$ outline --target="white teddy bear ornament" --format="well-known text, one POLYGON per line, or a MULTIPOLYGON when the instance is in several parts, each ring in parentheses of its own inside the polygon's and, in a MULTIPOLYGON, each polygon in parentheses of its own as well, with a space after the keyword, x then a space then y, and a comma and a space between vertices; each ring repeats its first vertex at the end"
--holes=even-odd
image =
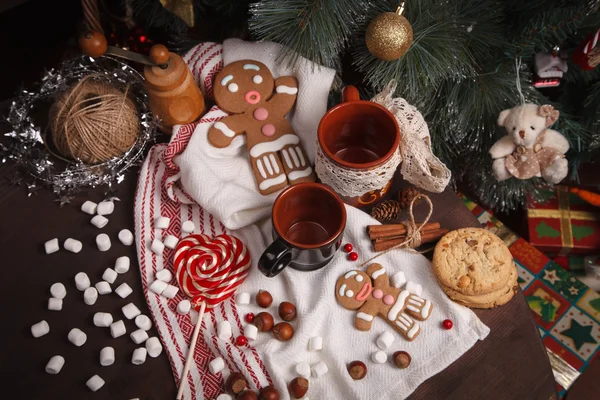
POLYGON ((564 155, 569 150, 569 143, 563 135, 556 131, 548 128, 558 120, 559 112, 549 105, 524 104, 501 112, 498 119, 498 124, 506 129, 507 135, 500 139, 490 148, 489 152, 493 159, 492 169, 496 180, 501 181, 514 177, 518 179, 529 179, 533 177, 542 177, 547 181, 554 184, 558 183, 565 178, 568 172, 568 163, 564 155))

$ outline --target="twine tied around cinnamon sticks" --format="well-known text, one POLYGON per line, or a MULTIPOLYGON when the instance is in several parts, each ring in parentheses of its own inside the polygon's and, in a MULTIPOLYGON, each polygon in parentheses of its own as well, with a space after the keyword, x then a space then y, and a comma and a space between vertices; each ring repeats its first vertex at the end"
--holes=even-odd
POLYGON ((422 244, 437 240, 447 233, 448 229, 441 229, 439 223, 435 222, 429 223, 433 210, 433 205, 429 197, 424 194, 418 194, 411 202, 409 208, 409 219, 399 224, 375 225, 368 226, 368 233, 373 243, 373 249, 380 253, 361 264, 361 267, 369 263, 379 257, 395 249, 403 248, 416 253, 423 253, 413 250, 422 244), (419 198, 424 198, 429 206, 429 211, 423 222, 419 226, 415 221, 413 210, 413 206, 419 198))

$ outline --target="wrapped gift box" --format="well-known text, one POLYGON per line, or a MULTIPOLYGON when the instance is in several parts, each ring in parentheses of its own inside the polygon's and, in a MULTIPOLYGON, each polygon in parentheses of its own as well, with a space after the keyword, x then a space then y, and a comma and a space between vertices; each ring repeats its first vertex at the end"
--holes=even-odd
POLYGON ((600 248, 600 209, 585 202, 576 195, 569 192, 568 187, 558 185, 554 191, 544 191, 545 199, 537 202, 530 199, 528 203, 528 216, 529 238, 530 242, 544 253, 564 256, 568 254, 586 254, 597 253, 600 248))
POLYGON ((600 295, 525 240, 519 237, 489 212, 466 197, 461 195, 465 204, 479 220, 483 228, 491 231, 497 235, 505 242, 514 258, 518 273, 518 282, 532 312, 550 361, 560 398, 564 398, 568 389, 577 378, 600 354, 600 295))

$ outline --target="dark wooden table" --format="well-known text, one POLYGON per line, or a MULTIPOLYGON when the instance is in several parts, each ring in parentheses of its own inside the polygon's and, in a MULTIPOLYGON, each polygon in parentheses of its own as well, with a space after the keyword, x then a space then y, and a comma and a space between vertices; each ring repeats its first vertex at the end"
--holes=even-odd
MULTIPOLYGON (((135 328, 133 321, 125 321, 128 334, 116 339, 111 338, 108 328, 93 327, 92 316, 97 311, 111 312, 117 321, 122 315, 120 307, 132 301, 148 316, 148 311, 142 290, 134 247, 125 247, 115 238, 121 228, 133 229, 133 198, 135 187, 136 171, 130 171, 124 182, 117 187, 118 202, 107 226, 102 231, 108 233, 112 240, 110 252, 98 253, 94 238, 100 231, 89 223, 91 217, 78 210, 84 200, 100 201, 103 197, 103 190, 91 190, 61 208, 49 190, 43 189, 28 198, 26 187, 10 185, 8 178, 14 173, 9 164, 0 165, 0 248, 5 279, 1 294, 2 346, 0 352, 0 376, 4 399, 122 399, 165 400, 175 398, 175 387, 166 352, 156 359, 148 358, 145 364, 138 366, 131 365, 131 355, 136 346, 128 336, 135 328), (135 290, 127 299, 121 299, 114 293, 100 297, 94 306, 85 306, 81 293, 75 288, 74 274, 85 271, 94 283, 100 280, 103 271, 122 255, 130 256, 133 266, 127 274, 119 276, 117 283, 126 282, 135 290), (56 236, 62 243, 68 236, 81 240, 85 246, 78 255, 63 250, 51 255, 44 254, 43 242, 56 236), (67 288, 63 311, 47 311, 50 284, 61 281, 67 288), (57 354, 64 356, 67 362, 60 374, 55 376, 44 373, 44 367, 49 358, 57 354), (68 331, 75 326, 88 334, 88 341, 79 349, 66 340, 68 331), (100 367, 99 352, 105 346, 114 346, 117 360, 111 367, 100 367), (31 325, 43 319, 49 322, 50 334, 34 340, 30 332, 31 325), (106 381, 106 386, 96 393, 90 392, 85 385, 86 379, 97 373, 106 381)), ((420 386, 411 399, 552 399, 556 396, 550 367, 530 311, 520 292, 509 304, 495 310, 477 311, 478 316, 492 329, 487 339, 478 343, 455 363, 420 386)), ((477 221, 452 191, 432 196, 435 206, 433 219, 450 229, 477 225, 477 221)), ((154 327, 149 334, 157 335, 154 327)))

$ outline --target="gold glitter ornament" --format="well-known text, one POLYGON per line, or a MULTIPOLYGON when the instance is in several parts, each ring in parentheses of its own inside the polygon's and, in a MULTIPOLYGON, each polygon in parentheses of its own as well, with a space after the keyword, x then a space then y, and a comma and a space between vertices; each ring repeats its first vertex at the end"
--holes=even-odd
POLYGON ((404 2, 398 8, 396 12, 386 12, 374 18, 368 25, 365 37, 366 45, 370 53, 381 60, 392 61, 402 57, 408 50, 413 40, 413 32, 412 27, 407 19, 401 15, 404 10, 404 2))

